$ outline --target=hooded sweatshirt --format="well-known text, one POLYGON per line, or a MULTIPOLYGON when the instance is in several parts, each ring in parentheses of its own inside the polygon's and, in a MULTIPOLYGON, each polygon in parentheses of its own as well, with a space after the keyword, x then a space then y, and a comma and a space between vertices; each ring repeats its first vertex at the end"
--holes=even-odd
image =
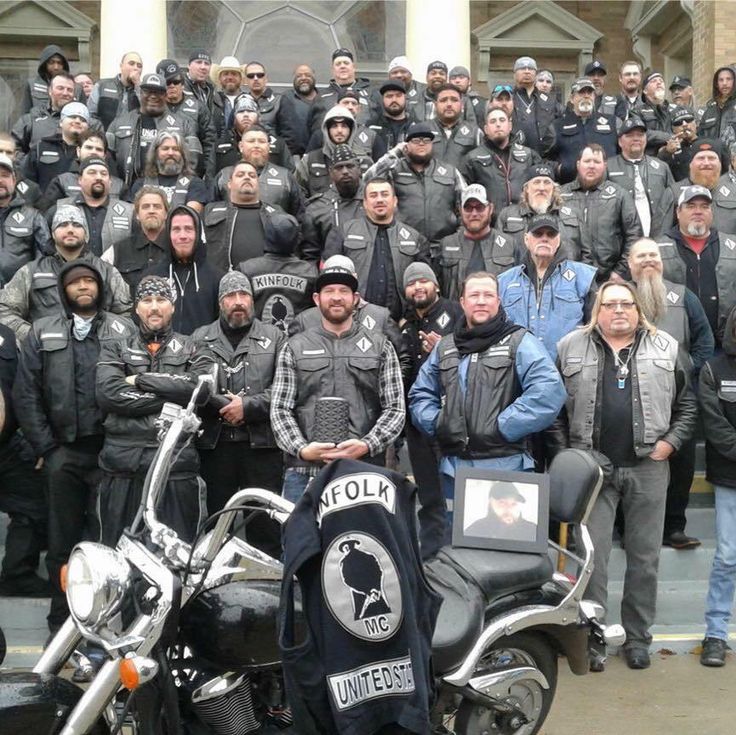
MULTIPOLYGON (((24 113, 35 107, 46 107, 49 101, 48 92, 48 86, 50 78, 45 68, 46 64, 54 55, 58 55, 62 58, 64 70, 68 73, 71 70, 69 64, 61 48, 57 45, 52 44, 45 47, 42 51, 39 57, 39 62, 36 76, 28 80, 24 92, 24 97, 22 107, 22 112, 24 113)), ((80 97, 76 93, 75 98, 80 97)))
POLYGON ((203 227, 198 213, 189 207, 183 205, 172 209, 169 213, 162 237, 166 255, 162 261, 148 269, 143 275, 156 275, 168 278, 177 295, 172 324, 173 331, 189 336, 197 328, 210 323, 217 319, 219 313, 218 296, 219 282, 223 273, 208 263, 203 227), (192 257, 186 264, 177 259, 170 237, 172 218, 178 214, 188 214, 195 221, 196 238, 192 257))
POLYGON ((726 65, 715 70, 712 82, 712 96, 706 105, 700 120, 698 130, 700 136, 720 138, 730 124, 736 121, 736 71, 733 66, 726 65), (734 76, 734 86, 730 95, 722 104, 719 96, 717 80, 719 75, 723 71, 729 71, 734 76))

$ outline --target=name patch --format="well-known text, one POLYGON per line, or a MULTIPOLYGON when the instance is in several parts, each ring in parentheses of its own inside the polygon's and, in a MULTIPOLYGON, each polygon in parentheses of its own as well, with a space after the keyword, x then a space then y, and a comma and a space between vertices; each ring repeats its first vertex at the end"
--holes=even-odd
POLYGON ((363 666, 350 671, 327 676, 331 694, 338 710, 344 710, 366 701, 387 696, 405 695, 415 691, 415 686, 411 659, 408 655, 404 657, 363 666))

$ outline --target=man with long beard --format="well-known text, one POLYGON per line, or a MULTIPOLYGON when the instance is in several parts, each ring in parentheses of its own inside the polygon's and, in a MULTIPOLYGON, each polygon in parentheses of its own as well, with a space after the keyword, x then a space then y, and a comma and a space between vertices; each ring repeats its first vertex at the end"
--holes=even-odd
MULTIPOLYGON (((701 367, 713 354, 714 340, 706 315, 696 295, 688 288, 681 284, 676 284, 663 279, 663 266, 658 244, 652 239, 643 238, 633 244, 628 257, 632 279, 636 284, 642 312, 650 323, 674 337, 680 346, 681 352, 688 355, 692 366, 692 377, 695 382, 701 367)), ((670 480, 668 485, 663 537, 663 544, 678 549, 695 548, 701 541, 685 534, 687 505, 695 468, 695 446, 697 436, 693 436, 680 447, 670 458, 670 480)))
POLYGON ((669 281, 687 286, 698 298, 704 310, 718 346, 727 315, 736 302, 736 235, 721 232, 713 226, 712 193, 705 187, 694 185, 684 188, 680 194, 676 211, 677 223, 658 243, 663 264, 663 275, 669 281))
POLYGON ((712 197, 713 224, 720 232, 736 233, 736 183, 728 173, 723 174, 724 159, 728 160, 723 145, 719 140, 698 138, 690 147, 691 155, 688 178, 676 183, 674 189, 675 201, 685 188, 692 185, 697 185, 708 189, 712 197))
POLYGON ((722 137, 736 119, 736 72, 731 64, 715 70, 712 80, 712 95, 706 104, 701 117, 699 127, 699 135, 716 138, 722 137))
POLYGON ((551 166, 545 163, 528 168, 520 202, 506 207, 499 213, 496 224, 499 229, 512 240, 517 262, 522 257, 525 250, 524 235, 532 218, 537 214, 550 214, 557 218, 561 243, 560 248, 565 257, 575 261, 591 263, 591 255, 589 237, 582 221, 572 208, 564 205, 560 196, 560 189, 557 183, 551 166))
POLYGON ((663 75, 658 72, 652 72, 643 79, 643 91, 639 100, 631 111, 644 121, 647 128, 647 144, 646 153, 655 157, 660 147, 667 144, 672 135, 670 106, 666 98, 666 85, 663 75))

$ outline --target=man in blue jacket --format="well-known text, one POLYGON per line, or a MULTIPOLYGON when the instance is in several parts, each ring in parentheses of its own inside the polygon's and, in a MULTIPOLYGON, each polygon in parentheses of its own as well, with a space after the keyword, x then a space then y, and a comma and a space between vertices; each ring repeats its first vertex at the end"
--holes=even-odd
MULTIPOLYGON (((441 478, 450 520, 454 498, 454 478, 458 468, 468 466, 513 471, 532 470, 534 463, 527 449, 527 437, 551 425, 564 403, 566 394, 560 376, 546 350, 536 337, 508 319, 501 304, 496 276, 484 272, 469 274, 463 285, 460 301, 465 316, 452 333, 442 338, 422 367, 409 395, 411 417, 415 426, 438 442, 442 456, 440 463, 441 478)), ((449 541, 450 522, 445 534, 449 541)))

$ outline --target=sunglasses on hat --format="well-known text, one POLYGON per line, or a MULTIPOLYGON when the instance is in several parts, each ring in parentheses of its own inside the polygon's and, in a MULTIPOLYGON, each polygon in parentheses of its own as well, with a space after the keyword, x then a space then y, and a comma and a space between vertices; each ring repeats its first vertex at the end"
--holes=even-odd
POLYGON ((501 92, 506 92, 510 94, 513 92, 512 86, 500 84, 495 86, 493 90, 493 95, 501 92))

